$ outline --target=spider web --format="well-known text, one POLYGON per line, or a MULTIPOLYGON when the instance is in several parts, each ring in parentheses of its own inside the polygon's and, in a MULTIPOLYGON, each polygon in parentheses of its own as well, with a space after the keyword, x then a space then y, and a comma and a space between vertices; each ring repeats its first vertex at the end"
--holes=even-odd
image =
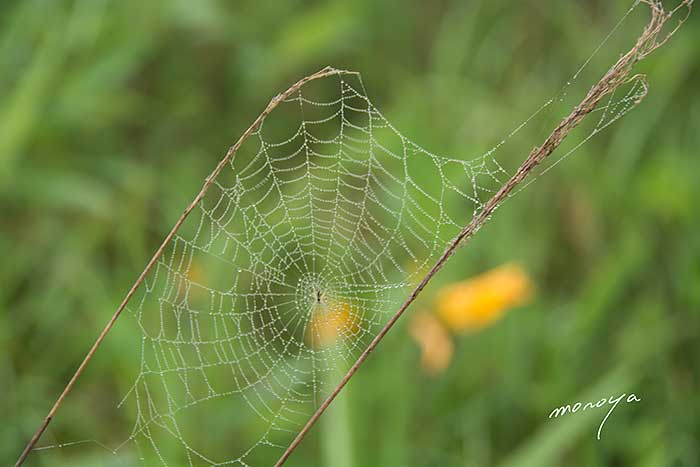
MULTIPOLYGON (((112 452, 134 445, 147 465, 258 466, 273 464, 326 396, 341 373, 352 364, 469 219, 510 176, 512 171, 494 158, 495 151, 539 113, 559 99, 565 88, 491 150, 470 160, 437 156, 402 136, 370 101, 358 74, 339 71, 333 76, 308 84, 280 104, 250 136, 219 175, 158 260, 127 310, 141 332, 139 373, 120 405, 128 406, 136 421, 127 440, 112 452), (227 433, 206 433, 208 424, 229 427, 227 433)), ((646 91, 642 81, 633 81, 622 96, 613 96, 599 110, 598 120, 563 157, 629 111, 646 91)))
POLYGON ((459 231, 466 207, 475 211, 490 194, 489 185, 499 185, 508 174, 493 158, 485 156, 467 162, 439 157, 420 148, 399 134, 370 102, 355 75, 340 74, 335 77, 336 99, 323 101, 311 97, 313 91, 306 88, 284 102, 249 139, 218 178, 188 222, 190 233, 179 232, 145 284, 143 297, 132 310, 142 332, 141 369, 129 396, 137 405, 137 420, 132 437, 168 465, 155 440, 165 434, 177 439, 191 465, 251 464, 260 449, 284 448, 316 408, 325 382, 350 366, 445 247, 446 242, 459 231), (224 398, 237 411, 231 416, 254 419, 253 428, 245 434, 249 444, 228 459, 210 457, 205 450, 189 443, 180 415, 206 402, 224 398), (286 135, 287 121, 275 128, 274 116, 289 112, 298 115, 299 125, 286 135))
MULTIPOLYGON (((144 457, 170 466, 172 456, 193 465, 259 465, 255 460, 274 461, 315 410, 329 381, 350 366, 462 227, 466 212, 475 212, 510 175, 490 154, 466 161, 436 156, 403 137, 369 101, 357 75, 340 73, 333 78, 337 99, 323 101, 310 97, 308 86, 286 101, 264 122, 221 173, 147 279, 141 298, 131 310, 142 332, 141 368, 127 399, 136 405, 136 422, 130 440, 137 442, 144 457), (195 444, 191 429, 193 417, 206 424, 207 412, 226 410, 232 419, 247 420, 243 442, 227 449, 225 458, 211 456, 209 446, 195 444), (296 113, 300 124, 287 136, 273 121, 277 113, 296 113), (175 439, 182 452, 161 452, 158 441, 163 435, 175 439)), ((594 133, 624 114, 637 100, 641 89, 634 85, 626 96, 604 107, 594 133)))

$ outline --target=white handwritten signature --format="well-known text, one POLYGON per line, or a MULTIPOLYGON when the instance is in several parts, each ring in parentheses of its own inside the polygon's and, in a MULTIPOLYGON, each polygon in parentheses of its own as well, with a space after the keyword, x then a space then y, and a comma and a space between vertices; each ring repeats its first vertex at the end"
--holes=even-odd
MULTIPOLYGON (((603 398, 595 403, 591 402, 586 402, 585 404, 578 402, 572 405, 567 405, 556 408, 550 413, 549 418, 556 418, 564 415, 568 413, 575 413, 581 410, 582 412, 591 409, 600 408, 610 404, 611 406, 607 413, 600 424, 597 433, 597 439, 600 440, 603 427, 605 423, 613 411, 626 395, 624 393, 616 398, 610 397, 609 399, 603 398)), ((626 399, 626 403, 638 402, 642 400, 632 393, 626 399)))

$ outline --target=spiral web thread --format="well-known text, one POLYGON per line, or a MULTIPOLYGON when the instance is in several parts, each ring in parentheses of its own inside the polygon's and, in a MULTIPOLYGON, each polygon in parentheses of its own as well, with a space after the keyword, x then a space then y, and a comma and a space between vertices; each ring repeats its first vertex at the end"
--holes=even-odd
MULTIPOLYGON (((339 71, 334 75, 306 86, 280 104, 251 135, 219 175, 151 271, 128 310, 141 331, 141 360, 137 377, 121 404, 131 409, 136 420, 128 440, 111 452, 116 454, 127 445, 135 445, 142 461, 149 465, 235 465, 257 467, 272 464, 317 407, 339 375, 350 366, 467 221, 511 174, 494 157, 495 150, 566 92, 566 87, 491 150, 470 160, 441 157, 423 149, 400 134, 370 101, 358 74, 339 71), (208 420, 225 417, 232 432, 206 434, 208 420)), ((613 95, 600 109, 597 123, 564 158, 594 135, 626 114, 647 91, 642 80, 633 80, 622 97, 613 95)))

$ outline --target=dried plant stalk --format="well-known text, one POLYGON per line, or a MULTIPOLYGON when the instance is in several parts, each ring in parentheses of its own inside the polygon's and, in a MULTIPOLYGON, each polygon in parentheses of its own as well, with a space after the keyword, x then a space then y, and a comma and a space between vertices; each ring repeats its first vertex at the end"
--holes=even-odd
MULTIPOLYGON (((535 167, 556 150, 569 133, 581 123, 583 119, 595 109, 602 99, 630 80, 639 79, 644 83, 644 91, 638 100, 643 99, 647 89, 644 77, 639 75, 629 78, 634 65, 667 42, 689 16, 693 0, 683 0, 673 9, 666 11, 659 0, 639 0, 650 7, 651 17, 635 44, 590 90, 586 96, 562 122, 554 129, 541 146, 534 148, 512 177, 505 183, 450 243, 439 259, 359 357, 339 383, 311 417, 276 463, 275 467, 282 466, 304 437, 350 379, 410 305, 458 248, 474 235, 485 223, 495 210, 517 185, 521 183, 535 167), (688 12, 668 33, 663 32, 664 26, 680 10, 688 12)), ((15 467, 20 467, 39 440, 74 385, 137 290, 189 215, 201 201, 215 179, 245 141, 255 132, 266 117, 282 102, 311 81, 334 75, 350 72, 327 67, 298 81, 288 89, 271 100, 265 109, 229 150, 213 171, 206 179, 200 191, 182 214, 126 295, 94 343, 41 424, 15 463, 15 467)))

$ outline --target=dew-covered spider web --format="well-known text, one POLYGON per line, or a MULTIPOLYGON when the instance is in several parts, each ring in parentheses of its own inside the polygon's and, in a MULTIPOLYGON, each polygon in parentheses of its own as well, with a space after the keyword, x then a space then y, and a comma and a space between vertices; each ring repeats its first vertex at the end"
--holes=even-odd
MULTIPOLYGON (((371 102, 357 73, 340 72, 306 85, 282 102, 247 139, 211 185, 207 193, 176 234, 129 305, 125 319, 134 321, 141 333, 138 371, 121 404, 134 418, 133 428, 122 446, 108 448, 115 453, 132 446, 146 465, 271 466, 328 394, 329 389, 352 364, 445 249, 446 245, 511 175, 514 168, 496 160, 496 150, 531 120, 527 120, 493 149, 471 159, 444 157, 431 153, 403 136, 371 102), (208 426, 227 426, 227 433, 207 433, 208 426)), ((564 156, 630 110, 645 92, 642 81, 634 81, 598 109, 599 116, 564 156)), ((543 106, 532 118, 559 98, 559 94, 543 106)))
POLYGON ((298 117, 298 125, 275 127, 274 114, 261 125, 215 181, 202 203, 189 219, 187 229, 178 233, 146 282, 143 295, 131 308, 142 330, 142 360, 139 375, 127 398, 138 407, 133 439, 160 458, 157 441, 162 435, 177 438, 189 462, 198 465, 252 465, 260 450, 282 451, 316 408, 328 380, 350 366, 461 227, 466 213, 476 209, 509 174, 489 155, 468 161, 439 157, 420 148, 397 132, 367 98, 356 75, 341 74, 327 79, 335 89, 332 100, 320 100, 306 87, 280 105, 275 114, 292 113, 298 117), (193 444, 179 418, 188 412, 223 406, 236 407, 234 417, 250 421, 242 448, 225 458, 211 457, 204 447, 193 444))
MULTIPOLYGON (((373 107, 356 75, 340 74, 327 79, 335 89, 332 100, 319 100, 306 87, 282 103, 276 113, 290 112, 298 117, 298 126, 277 128, 272 114, 240 149, 157 264, 131 309, 143 335, 140 372, 125 401, 136 406, 136 421, 131 438, 148 457, 169 466, 169 459, 158 449, 161 437, 174 437, 183 452, 176 455, 194 465, 258 465, 254 459, 268 459, 266 452, 280 453, 316 409, 329 380, 346 371, 465 223, 510 175, 490 154, 467 161, 436 156, 406 139, 373 107), (193 419, 206 425, 206 418, 220 410, 245 424, 244 439, 222 457, 213 456, 207 446, 193 443, 190 431, 203 429, 193 419)), ((641 91, 633 86, 629 94, 609 107, 612 117, 602 117, 600 127, 626 111, 641 91)))

